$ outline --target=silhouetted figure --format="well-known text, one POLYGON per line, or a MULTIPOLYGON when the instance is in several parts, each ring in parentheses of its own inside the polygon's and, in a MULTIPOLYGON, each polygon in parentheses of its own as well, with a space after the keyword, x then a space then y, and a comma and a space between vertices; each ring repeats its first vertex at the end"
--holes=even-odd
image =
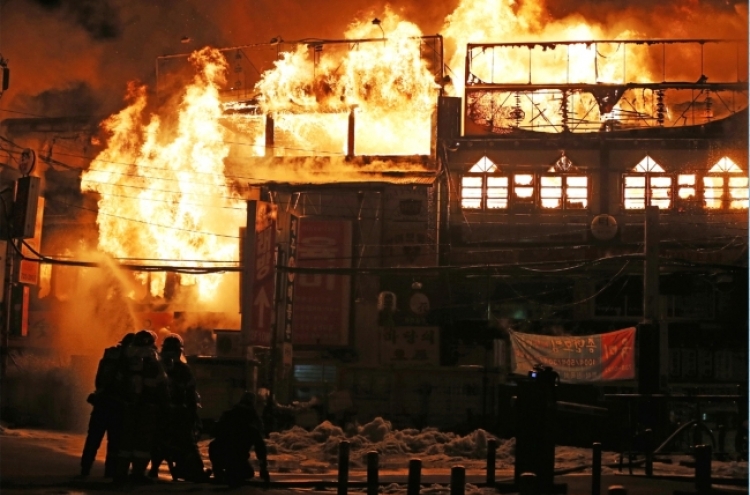
POLYGON ((85 477, 89 475, 98 450, 105 434, 107 435, 107 450, 105 464, 105 477, 114 477, 118 448, 118 444, 122 423, 123 399, 119 394, 117 383, 118 366, 125 349, 132 343, 135 333, 127 333, 116 346, 107 348, 99 362, 95 379, 95 391, 87 397, 87 401, 93 406, 88 426, 88 430, 81 458, 81 476, 85 477))
POLYGON ((259 477, 266 482, 271 481, 267 468, 267 450, 260 425, 260 421, 255 406, 255 393, 246 393, 238 404, 223 413, 217 423, 215 429, 215 437, 209 445, 209 456, 212 466, 213 474, 217 481, 227 484, 231 487, 240 486, 244 480, 252 479, 255 475, 254 470, 250 462, 250 451, 254 449, 260 468, 259 477))
POLYGON ((159 359, 155 344, 156 334, 146 330, 140 330, 135 336, 131 345, 125 351, 118 370, 118 381, 124 401, 122 436, 118 453, 115 482, 124 482, 129 474, 134 482, 151 482, 145 472, 151 457, 159 413, 168 405, 169 399, 166 373, 159 359))
POLYGON ((160 425, 153 451, 149 476, 156 478, 161 463, 167 461, 173 480, 183 479, 189 481, 202 482, 208 479, 197 444, 198 428, 199 421, 197 410, 200 406, 194 376, 189 366, 183 360, 183 341, 179 335, 171 334, 164 338, 160 355, 161 362, 168 376, 169 404, 160 417, 160 425))

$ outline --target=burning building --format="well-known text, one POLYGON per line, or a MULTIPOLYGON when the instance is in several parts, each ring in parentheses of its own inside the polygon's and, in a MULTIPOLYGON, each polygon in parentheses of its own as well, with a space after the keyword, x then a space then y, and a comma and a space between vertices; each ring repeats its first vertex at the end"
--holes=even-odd
MULTIPOLYGON (((13 141, 37 150, 46 204, 41 249, 23 255, 40 266, 38 285, 24 296, 29 302, 28 325, 9 341, 13 348, 32 348, 52 339, 69 354, 93 356, 127 330, 142 327, 184 333, 190 355, 215 354, 241 365, 240 372, 219 378, 237 393, 249 386, 272 387, 280 399, 301 400, 345 390, 362 420, 381 414, 402 425, 495 426, 490 418, 502 417, 502 396, 513 373, 511 333, 557 337, 563 346, 647 321, 658 326, 658 345, 642 348, 639 359, 660 364, 652 373, 660 387, 736 386, 747 381, 747 40, 645 37, 629 31, 614 33, 576 18, 544 25, 538 4, 499 2, 491 10, 460 3, 441 35, 428 36, 391 11, 382 20, 353 22, 343 39, 304 38, 158 57, 156 95, 137 83, 129 86, 126 107, 93 128, 90 121, 7 120, 2 132, 13 141), (249 346, 262 366, 251 379, 243 373, 249 346)), ((631 376, 610 386, 636 390, 639 382, 631 376)))

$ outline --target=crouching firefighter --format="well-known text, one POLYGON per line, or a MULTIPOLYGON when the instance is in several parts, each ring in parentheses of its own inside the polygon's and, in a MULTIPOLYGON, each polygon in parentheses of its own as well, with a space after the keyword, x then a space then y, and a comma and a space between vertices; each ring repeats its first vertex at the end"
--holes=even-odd
POLYGON ((259 465, 259 476, 266 484, 271 480, 267 467, 267 449, 263 436, 262 429, 255 406, 255 393, 246 393, 238 404, 221 414, 215 428, 215 437, 209 445, 209 457, 215 479, 232 487, 240 486, 246 480, 254 478, 255 473, 250 461, 250 451, 254 449, 259 465))
POLYGON ((126 481, 129 475, 134 482, 147 482, 152 481, 146 475, 146 469, 150 460, 160 412, 168 406, 169 400, 166 373, 159 359, 155 345, 155 333, 145 330, 137 332, 130 347, 127 348, 120 362, 118 377, 125 403, 123 413, 122 430, 114 481, 120 483, 126 481))

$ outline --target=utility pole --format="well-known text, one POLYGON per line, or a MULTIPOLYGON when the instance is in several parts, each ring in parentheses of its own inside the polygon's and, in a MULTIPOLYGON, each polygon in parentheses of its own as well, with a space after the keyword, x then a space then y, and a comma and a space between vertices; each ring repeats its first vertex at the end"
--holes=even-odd
POLYGON ((638 392, 644 394, 653 394, 661 392, 665 384, 661 383, 661 367, 662 355, 660 330, 658 321, 660 313, 659 288, 659 208, 655 206, 647 206, 645 212, 644 239, 644 251, 643 320, 638 326, 637 336, 638 348, 638 392))

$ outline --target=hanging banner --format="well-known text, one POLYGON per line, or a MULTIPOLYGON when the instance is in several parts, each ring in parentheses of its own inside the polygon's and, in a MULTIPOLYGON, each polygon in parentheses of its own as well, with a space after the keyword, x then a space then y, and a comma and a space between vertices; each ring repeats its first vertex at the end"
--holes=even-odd
POLYGON ((613 332, 583 336, 547 336, 510 332, 512 351, 512 368, 514 373, 525 374, 532 369, 534 365, 540 364, 552 367, 559 374, 561 382, 577 383, 635 379, 635 328, 631 327, 613 332))

